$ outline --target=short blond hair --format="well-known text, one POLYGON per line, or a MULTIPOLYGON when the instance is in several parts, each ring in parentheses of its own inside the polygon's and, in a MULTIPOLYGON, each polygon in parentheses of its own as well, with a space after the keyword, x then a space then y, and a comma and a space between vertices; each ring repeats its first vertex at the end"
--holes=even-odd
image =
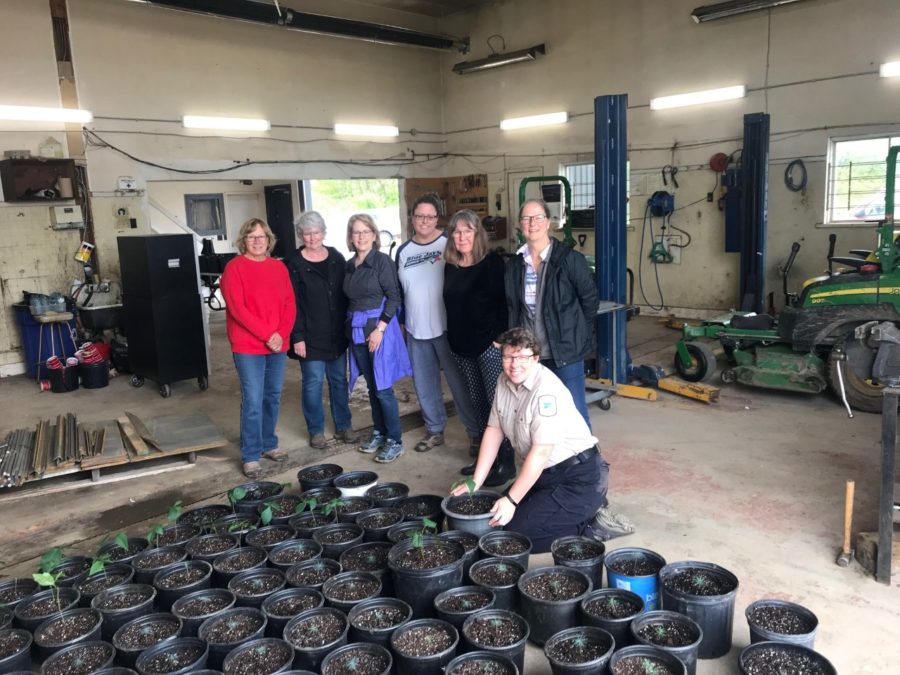
POLYGON ((369 214, 359 213, 351 216, 348 221, 347 230, 347 245, 349 250, 355 253, 356 249, 353 243, 352 236, 352 230, 354 222, 360 222, 367 226, 374 236, 373 246, 373 250, 378 251, 380 247, 380 240, 379 231, 373 218, 369 214))
POLYGON ((251 218, 242 224, 239 230, 237 238, 235 242, 235 246, 241 255, 245 255, 247 251, 246 238, 257 226, 261 227, 267 238, 267 254, 271 254, 274 248, 276 242, 276 238, 267 223, 263 220, 259 218, 251 218))

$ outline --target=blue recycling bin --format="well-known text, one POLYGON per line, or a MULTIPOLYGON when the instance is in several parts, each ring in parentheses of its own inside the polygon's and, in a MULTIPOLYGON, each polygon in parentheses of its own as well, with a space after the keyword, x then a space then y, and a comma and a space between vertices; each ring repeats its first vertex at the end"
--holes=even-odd
MULTIPOLYGON (((42 324, 32 316, 28 305, 20 303, 13 305, 21 335, 26 368, 26 373, 29 378, 34 379, 38 377, 38 355, 44 361, 54 354, 62 360, 74 355, 76 347, 70 336, 75 329, 75 320, 42 324), (45 326, 42 333, 41 325, 45 326)), ((41 363, 40 368, 40 379, 48 378, 47 370, 41 363)))

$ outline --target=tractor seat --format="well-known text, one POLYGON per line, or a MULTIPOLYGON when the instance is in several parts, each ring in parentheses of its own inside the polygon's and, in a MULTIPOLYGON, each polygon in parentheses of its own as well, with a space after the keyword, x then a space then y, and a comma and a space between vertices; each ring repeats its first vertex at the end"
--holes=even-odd
POLYGON ((870 263, 862 258, 843 256, 833 256, 828 258, 828 262, 853 268, 854 270, 859 271, 862 266, 870 263))
POLYGON ((855 256, 858 256, 862 258, 868 258, 873 253, 872 250, 864 249, 850 249, 850 253, 855 256))

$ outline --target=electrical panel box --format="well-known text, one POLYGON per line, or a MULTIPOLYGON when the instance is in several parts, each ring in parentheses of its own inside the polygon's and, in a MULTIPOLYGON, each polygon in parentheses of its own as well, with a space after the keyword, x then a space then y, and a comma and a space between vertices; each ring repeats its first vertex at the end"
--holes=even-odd
POLYGON ((74 206, 55 206, 50 209, 51 221, 53 229, 78 229, 84 227, 84 220, 81 207, 76 205, 74 206))

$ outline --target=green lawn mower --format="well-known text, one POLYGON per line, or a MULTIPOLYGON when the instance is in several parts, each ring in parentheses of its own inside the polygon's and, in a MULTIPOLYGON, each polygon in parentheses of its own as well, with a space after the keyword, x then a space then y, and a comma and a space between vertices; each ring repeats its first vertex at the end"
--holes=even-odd
POLYGON ((800 246, 794 243, 784 274, 786 306, 775 320, 771 316, 732 312, 697 325, 686 325, 676 349, 675 369, 682 378, 691 382, 708 381, 716 372, 716 359, 712 349, 698 338, 714 339, 721 343, 730 366, 720 373, 723 382, 805 393, 820 393, 829 387, 851 407, 862 411, 881 412, 882 399, 878 373, 895 348, 885 336, 897 333, 894 328, 900 326, 900 245, 894 231, 895 171, 900 147, 891 147, 887 159, 887 178, 884 219, 877 226, 877 248, 873 251, 853 250, 854 257, 835 257, 829 253, 829 262, 847 266, 853 270, 807 280, 799 294, 786 293, 787 274, 800 246))

